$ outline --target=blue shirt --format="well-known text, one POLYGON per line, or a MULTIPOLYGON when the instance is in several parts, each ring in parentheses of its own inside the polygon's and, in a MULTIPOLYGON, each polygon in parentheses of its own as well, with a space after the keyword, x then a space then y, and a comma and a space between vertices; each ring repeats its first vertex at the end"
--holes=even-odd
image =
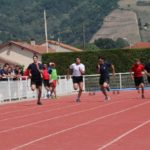
POLYGON ((51 74, 52 72, 52 68, 50 67, 48 67, 48 73, 51 74))
POLYGON ((100 65, 100 69, 99 73, 101 74, 101 77, 105 78, 109 77, 109 69, 111 66, 111 64, 109 63, 105 63, 100 65))

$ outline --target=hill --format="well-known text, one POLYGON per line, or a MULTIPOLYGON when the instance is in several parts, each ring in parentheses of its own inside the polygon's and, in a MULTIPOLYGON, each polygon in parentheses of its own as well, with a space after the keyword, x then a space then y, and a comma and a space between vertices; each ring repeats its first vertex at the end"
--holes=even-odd
POLYGON ((118 6, 119 6, 116 10, 112 11, 109 15, 105 17, 102 27, 94 34, 90 41, 92 42, 97 39, 100 38, 109 38, 116 39, 121 37, 122 38, 127 40, 131 45, 137 42, 142 41, 146 41, 144 42, 150 41, 150 10, 149 8, 150 4, 150 0, 119 0, 118 2, 118 6))
POLYGON ((118 40, 116 39, 121 38, 127 41, 131 44, 131 43, 135 43, 141 41, 140 36, 136 13, 135 13, 131 11, 125 10, 117 9, 115 10, 105 18, 102 26, 92 38, 91 41, 92 44, 96 39, 103 38, 110 38, 114 40, 118 40))
POLYGON ((17 0, 0 0, 0 41, 3 42, 10 40, 24 40, 28 41, 32 38, 39 42, 44 42, 44 23, 43 14, 44 8, 47 12, 48 28, 48 35, 49 39, 56 39, 60 38, 61 41, 72 44, 79 44, 82 42, 83 30, 83 23, 85 28, 86 38, 87 42, 97 30, 101 27, 104 17, 106 16, 113 10, 118 6, 116 0, 61 0, 63 1, 57 0, 21 0, 23 1, 17 0))

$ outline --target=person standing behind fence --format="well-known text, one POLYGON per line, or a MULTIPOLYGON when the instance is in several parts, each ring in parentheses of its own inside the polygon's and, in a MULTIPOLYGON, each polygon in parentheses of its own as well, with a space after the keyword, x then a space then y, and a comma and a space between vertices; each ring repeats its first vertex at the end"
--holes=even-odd
POLYGON ((9 65, 8 63, 5 63, 3 67, 3 70, 2 68, 0 73, 1 75, 2 81, 7 81, 9 77, 8 71, 9 65))
POLYGON ((58 82, 58 78, 57 71, 55 63, 51 63, 50 65, 51 69, 51 71, 49 71, 50 75, 50 87, 52 99, 53 98, 57 99, 55 98, 57 98, 56 87, 58 82), (54 97, 52 95, 54 92, 54 97))
POLYGON ((67 79, 69 79, 69 76, 72 71, 72 75, 73 85, 74 90, 78 90, 79 87, 79 89, 78 95, 76 101, 76 102, 80 102, 80 98, 82 94, 83 90, 83 76, 85 73, 85 65, 81 63, 81 62, 80 58, 76 58, 75 63, 71 64, 68 70, 68 74, 67 79))
POLYGON ((144 68, 143 63, 142 65, 140 59, 136 59, 135 64, 134 63, 130 71, 130 75, 132 80, 134 80, 135 85, 137 90, 138 90, 138 93, 140 93, 139 88, 141 88, 141 92, 142 96, 141 94, 142 99, 146 98, 144 96, 144 81, 142 71, 144 71, 144 68), (133 77, 132 73, 133 71, 134 75, 133 77))
POLYGON ((107 90, 109 91, 110 90, 109 85, 109 81, 110 79, 109 74, 109 70, 110 66, 112 68, 113 78, 115 75, 115 69, 114 65, 110 63, 106 63, 104 58, 103 57, 99 57, 98 60, 97 69, 97 73, 101 74, 100 75, 99 84, 100 84, 100 88, 105 97, 105 100, 109 100, 110 98, 108 97, 107 90))
POLYGON ((29 76, 31 79, 31 88, 33 92, 36 88, 37 89, 38 97, 37 103, 38 105, 42 105, 41 101, 42 87, 42 79, 41 74, 42 66, 39 62, 38 64, 38 56, 34 55, 33 58, 33 63, 31 63, 28 67, 29 72, 29 76))

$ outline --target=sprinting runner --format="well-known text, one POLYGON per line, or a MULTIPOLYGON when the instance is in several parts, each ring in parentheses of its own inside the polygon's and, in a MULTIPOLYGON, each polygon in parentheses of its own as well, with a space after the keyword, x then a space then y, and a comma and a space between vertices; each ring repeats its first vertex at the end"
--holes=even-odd
POLYGON ((47 64, 43 64, 42 75, 43 79, 43 83, 45 88, 47 92, 47 96, 46 94, 47 98, 49 98, 51 94, 50 89, 50 78, 48 70, 47 64))
POLYGON ((38 105, 42 105, 41 101, 40 98, 41 100, 42 88, 42 78, 41 76, 42 66, 39 62, 38 64, 38 56, 34 55, 36 56, 33 56, 33 63, 31 63, 28 67, 29 72, 29 76, 31 79, 31 88, 33 92, 36 88, 37 89, 38 97, 37 103, 38 105))
POLYGON ((109 78, 110 80, 109 75, 109 69, 111 66, 112 70, 113 76, 115 76, 115 69, 114 65, 110 63, 106 63, 104 58, 100 57, 98 58, 97 73, 101 74, 100 75, 99 84, 100 84, 100 88, 105 97, 105 100, 109 100, 110 98, 108 97, 107 90, 109 91, 110 90, 109 85, 109 78))
POLYGON ((55 63, 51 63, 51 67, 50 65, 51 69, 50 76, 50 86, 51 94, 52 98, 58 99, 57 98, 56 87, 58 82, 58 78, 57 71, 55 67, 56 67, 55 63), (52 95, 54 92, 54 98, 52 95))
POLYGON ((148 61, 148 62, 145 66, 145 72, 147 76, 148 83, 150 84, 150 57, 148 61))
POLYGON ((76 101, 76 102, 80 102, 80 98, 82 94, 83 88, 83 76, 85 73, 85 67, 83 63, 82 65, 80 58, 76 58, 75 64, 74 62, 72 65, 71 64, 68 70, 68 77, 67 77, 69 80, 69 76, 72 71, 72 75, 73 85, 74 90, 78 90, 79 87, 79 90, 78 95, 76 101))
POLYGON ((144 95, 144 83, 142 71, 144 71, 144 68, 143 63, 142 65, 140 59, 136 59, 135 64, 134 63, 130 71, 130 75, 132 80, 134 80, 136 88, 138 91, 138 93, 140 93, 139 88, 141 88, 141 95, 142 93, 141 97, 144 99, 145 98, 144 95), (132 72, 134 72, 134 77, 132 73, 132 72))

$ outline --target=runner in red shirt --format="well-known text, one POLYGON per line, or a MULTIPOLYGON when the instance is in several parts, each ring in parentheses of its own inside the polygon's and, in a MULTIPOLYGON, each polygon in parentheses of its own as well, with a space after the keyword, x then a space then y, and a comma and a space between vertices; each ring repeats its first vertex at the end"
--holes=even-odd
POLYGON ((141 88, 142 96, 143 99, 144 97, 144 81, 142 71, 144 71, 144 65, 142 65, 140 59, 136 59, 135 65, 134 63, 130 71, 131 79, 134 80, 136 88, 138 91, 138 93, 140 93, 139 88, 141 88), (134 76, 133 77, 132 72, 134 72, 134 76))
POLYGON ((47 98, 49 98, 51 94, 50 91, 50 80, 48 70, 47 64, 44 64, 43 67, 42 72, 43 82, 44 86, 47 91, 47 98))

